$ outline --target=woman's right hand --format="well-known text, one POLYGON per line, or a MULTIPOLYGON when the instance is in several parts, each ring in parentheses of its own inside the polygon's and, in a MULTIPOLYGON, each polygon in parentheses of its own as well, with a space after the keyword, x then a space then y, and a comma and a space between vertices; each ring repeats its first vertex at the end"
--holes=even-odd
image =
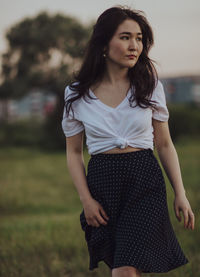
POLYGON ((93 198, 90 198, 92 199, 86 201, 83 205, 84 212, 86 220, 88 225, 90 225, 94 227, 98 227, 101 225, 99 224, 107 225, 107 221, 104 219, 107 219, 108 221, 109 218, 103 208, 100 203, 93 198))

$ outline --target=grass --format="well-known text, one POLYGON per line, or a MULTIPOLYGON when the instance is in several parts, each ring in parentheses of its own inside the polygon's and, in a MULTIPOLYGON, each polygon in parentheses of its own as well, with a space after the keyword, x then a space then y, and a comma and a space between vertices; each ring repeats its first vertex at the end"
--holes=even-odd
MULTIPOLYGON (((0 276, 5 277, 59 277, 110 276, 110 272, 106 265, 102 262, 99 263, 99 269, 96 269, 92 272, 88 270, 89 259, 83 231, 82 233, 79 221, 79 215, 82 209, 82 206, 66 166, 66 162, 65 153, 43 153, 37 149, 19 148, 0 149, 0 198, 0 276)), ((156 274, 156 276, 163 276, 178 277, 183 276, 192 277, 196 277, 200 276, 200 262, 199 209, 200 195, 199 191, 200 177, 199 170, 200 150, 198 141, 181 140, 178 144, 175 145, 179 158, 186 193, 196 217, 195 231, 184 229, 183 222, 179 223, 176 218, 173 209, 173 191, 166 177, 167 187, 168 203, 171 220, 179 241, 190 262, 186 265, 168 273, 156 274)), ((90 156, 85 152, 85 162, 86 168, 90 156)), ((144 274, 145 277, 155 276, 155 274, 144 274)))

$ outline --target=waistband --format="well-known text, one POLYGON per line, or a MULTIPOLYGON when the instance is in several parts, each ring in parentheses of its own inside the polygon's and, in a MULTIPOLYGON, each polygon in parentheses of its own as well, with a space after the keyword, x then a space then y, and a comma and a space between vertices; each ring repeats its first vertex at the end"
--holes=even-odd
POLYGON ((147 154, 153 154, 153 150, 150 148, 146 149, 140 150, 130 152, 114 153, 104 153, 92 154, 91 157, 92 159, 97 158, 101 158, 108 159, 113 158, 111 159, 127 158, 131 157, 135 156, 134 157, 147 154))

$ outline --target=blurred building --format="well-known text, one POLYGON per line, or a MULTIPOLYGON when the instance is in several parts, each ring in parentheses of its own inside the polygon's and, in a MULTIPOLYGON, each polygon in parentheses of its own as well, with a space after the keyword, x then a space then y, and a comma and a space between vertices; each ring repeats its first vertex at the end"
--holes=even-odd
POLYGON ((0 120, 5 119, 11 122, 23 119, 29 119, 36 118, 42 120, 44 120, 52 111, 53 113, 56 103, 56 97, 53 93, 49 92, 45 92, 38 90, 31 90, 29 93, 20 99, 16 100, 12 99, 6 100, 0 100, 0 120))
POLYGON ((166 95, 167 102, 176 103, 195 103, 200 106, 200 76, 182 76, 184 77, 165 78, 161 79, 161 80, 163 84, 166 95))

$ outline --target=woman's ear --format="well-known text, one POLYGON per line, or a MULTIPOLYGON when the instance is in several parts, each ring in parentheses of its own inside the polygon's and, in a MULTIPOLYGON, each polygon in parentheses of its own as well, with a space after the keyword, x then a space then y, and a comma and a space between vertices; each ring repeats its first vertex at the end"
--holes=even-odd
POLYGON ((107 55, 107 48, 105 46, 103 49, 103 57, 105 58, 107 55))
POLYGON ((103 52, 106 56, 108 53, 108 47, 106 45, 103 49, 103 52))

